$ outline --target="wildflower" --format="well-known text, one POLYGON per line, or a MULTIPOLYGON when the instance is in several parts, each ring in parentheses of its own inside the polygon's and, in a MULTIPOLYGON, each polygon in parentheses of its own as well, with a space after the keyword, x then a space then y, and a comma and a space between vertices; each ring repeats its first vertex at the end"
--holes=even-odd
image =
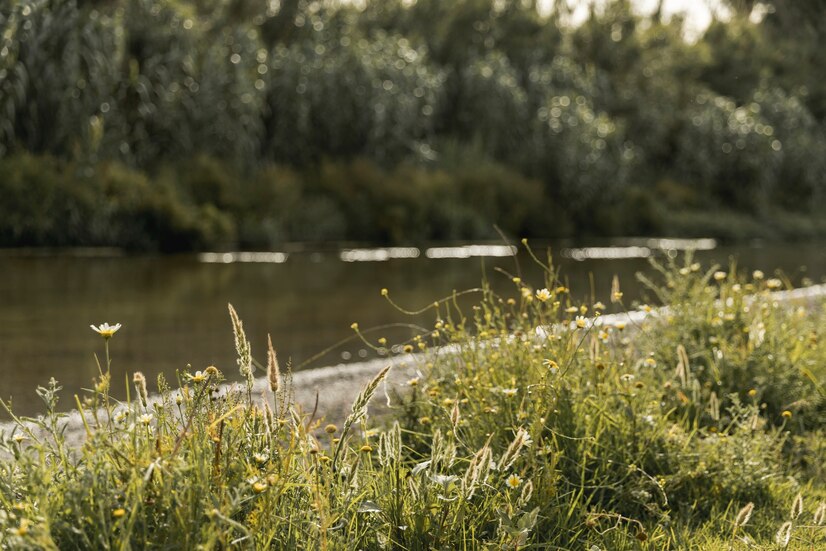
POLYGON ((517 474, 513 473, 507 477, 505 482, 509 489, 514 489, 518 488, 522 484, 522 480, 517 474))
POLYGON ((405 354, 409 354, 413 352, 413 346, 409 344, 405 345, 404 344, 403 351, 405 354))
POLYGON ((118 508, 114 510, 113 509, 112 514, 113 518, 120 518, 124 517, 126 513, 125 509, 121 508, 118 508))
POLYGON ((257 482, 252 485, 252 487, 253 491, 257 494, 259 494, 263 492, 267 489, 267 484, 264 482, 257 482))
POLYGON ((30 523, 28 519, 25 518, 21 519, 19 527, 14 531, 18 536, 22 537, 27 535, 29 531, 29 525, 30 523))
POLYGON ((605 304, 600 301, 599 301, 594 304, 593 305, 593 309, 596 310, 605 310, 606 308, 605 304))
POLYGON ((644 360, 645 365, 649 367, 656 367, 657 363, 655 359, 651 357, 649 357, 644 360))
POLYGON ((512 397, 516 395, 519 389, 515 388, 505 388, 503 389, 502 390, 502 394, 503 394, 507 397, 512 397))
POLYGON ((107 340, 113 336, 122 326, 122 324, 118 323, 114 325, 111 325, 107 323, 102 323, 97 327, 93 325, 90 325, 91 329, 92 329, 98 333, 107 340))
POLYGON ((755 270, 752 275, 753 279, 758 280, 758 281, 764 279, 765 276, 763 271, 759 270, 755 270))
POLYGON ((646 313, 651 313, 653 309, 652 308, 652 307, 646 304, 643 305, 639 308, 646 313))
POLYGON ((624 322, 618 322, 614 324, 614 326, 617 330, 622 331, 625 329, 627 324, 624 322))
POLYGON ((575 320, 576 327, 580 329, 582 329, 586 327, 586 319, 582 316, 577 316, 575 320))
POLYGON ((561 294, 568 293, 569 291, 569 289, 567 287, 563 286, 558 286, 555 290, 555 291, 557 294, 561 294))
POLYGON ((415 387, 419 384, 420 380, 420 378, 419 377, 415 377, 410 379, 407 381, 408 386, 415 387))
POLYGON ((357 322, 353 322, 350 327, 351 327, 352 330, 357 331, 358 331, 359 327, 358 323, 357 322))
POLYGON ((716 279, 714 280, 719 282, 725 280, 727 276, 727 273, 723 271, 717 271, 713 273, 713 278, 716 279))
POLYGON ((766 286, 771 290, 776 290, 782 287, 782 283, 780 279, 774 278, 773 278, 766 281, 766 286))
POLYGON ((387 343, 387 339, 384 337, 382 337, 378 339, 378 344, 381 346, 385 346, 387 343))
POLYGON ((754 397, 757 395, 757 390, 752 388, 748 392, 748 396, 753 398, 754 397))
POLYGON ((551 295, 550 291, 546 288, 544 288, 537 291, 536 292, 536 298, 542 302, 545 302, 551 298, 551 295))
POLYGON ((338 430, 336 425, 334 424, 327 424, 324 429, 327 434, 332 434, 336 432, 338 430))
POLYGON ((429 425, 431 422, 431 418, 427 416, 423 416, 425 417, 420 417, 418 420, 419 424, 424 425, 429 425))
POLYGON ((253 459, 254 459, 256 463, 262 465, 267 462, 269 458, 267 454, 263 453, 257 453, 253 454, 253 459))
POLYGON ((790 419, 792 416, 792 412, 789 410, 784 410, 781 414, 782 417, 786 419, 790 419))
POLYGON ((16 434, 11 438, 18 444, 19 444, 26 440, 26 437, 21 434, 16 434))
POLYGON ((513 277, 512 279, 513 283, 517 284, 518 285, 522 282, 521 278, 517 277, 513 277))
POLYGON ((578 308, 574 306, 571 306, 565 309, 566 314, 567 313, 570 314, 574 314, 578 312, 579 310, 578 308))
POLYGON ((331 457, 325 455, 321 455, 318 457, 318 461, 322 463, 326 463, 330 461, 331 461, 331 457))
POLYGON ((153 415, 151 414, 143 414, 138 418, 140 422, 144 425, 149 425, 153 419, 153 415))
POLYGON ((553 373, 555 373, 559 368, 559 367, 558 363, 551 359, 544 359, 542 362, 543 366, 547 368, 553 373))
POLYGON ((384 297, 388 296, 389 292, 387 288, 382 288, 381 291, 381 296, 385 296, 384 297))
POLYGON ((621 375, 620 379, 624 382, 629 382, 633 381, 635 377, 633 376, 635 375, 627 373, 622 375, 621 375))
POLYGON ((199 370, 194 374, 190 374, 188 377, 191 382, 196 383, 201 383, 207 380, 207 374, 199 370))
POLYGON ((372 445, 366 444, 362 446, 361 445, 360 451, 364 453, 369 453, 373 451, 372 445))
POLYGON ((218 370, 218 368, 213 365, 206 367, 204 373, 207 375, 211 377, 217 377, 221 375, 220 370, 218 370))

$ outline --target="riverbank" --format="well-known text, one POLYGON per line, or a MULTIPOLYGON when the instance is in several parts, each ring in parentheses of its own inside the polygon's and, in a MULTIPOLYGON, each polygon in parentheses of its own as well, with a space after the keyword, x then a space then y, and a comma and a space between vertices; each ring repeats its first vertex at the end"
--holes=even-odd
MULTIPOLYGON (((371 406, 371 412, 380 416, 390 413, 394 405, 398 408, 398 398, 406 393, 408 381, 425 377, 429 360, 433 355, 456 354, 460 349, 454 345, 447 345, 426 354, 401 354, 363 362, 340 364, 290 373, 287 382, 292 402, 300 413, 331 423, 342 423, 350 412, 354 398, 382 369, 390 368, 371 406)), ((649 317, 669 315, 666 307, 649 311, 640 310, 589 318, 583 321, 590 327, 610 329, 619 326, 626 328, 628 336, 642 326, 649 317)), ((773 299, 788 306, 803 307, 810 311, 826 296, 826 283, 809 287, 772 292, 773 299)), ((61 424, 68 445, 74 449, 83 444, 87 436, 84 420, 76 409, 67 413, 61 424)), ((260 407, 269 397, 267 377, 257 377, 251 391, 260 407)), ((554 337, 559 331, 576 331, 575 325, 571 327, 536 327, 535 332, 538 340, 554 337)), ((224 396, 240 388, 240 382, 221 385, 215 396, 224 396)), ((154 394, 148 396, 149 410, 163 403, 162 397, 154 394)), ((10 434, 16 424, 4 421, 0 426, 0 433, 10 434)), ((497 341, 484 343, 495 348, 497 341)), ((92 415, 87 413, 87 423, 92 422, 92 415)), ((126 405, 118 411, 125 411, 130 406, 126 405)))
POLYGON ((554 195, 540 182, 493 160, 472 158, 442 166, 403 163, 391 169, 364 160, 326 161, 319 166, 301 169, 282 165, 267 165, 247 175, 212 159, 198 158, 155 172, 140 171, 115 162, 90 165, 24 154, 0 159, 0 194, 6 199, 0 207, 0 247, 21 248, 117 248, 132 252, 177 252, 215 250, 280 250, 291 243, 302 242, 318 248, 340 241, 405 246, 436 242, 500 239, 497 225, 506 235, 547 239, 637 236, 710 237, 730 242, 811 240, 826 237, 826 223, 814 210, 802 212, 787 208, 751 209, 722 207, 727 201, 705 204, 676 200, 687 192, 684 188, 659 190, 630 186, 616 192, 610 205, 576 208, 554 195))
MULTIPOLYGON (((788 550, 818 548, 826 539, 826 472, 820 458, 826 449, 826 372, 824 286, 776 294, 785 284, 756 270, 749 278, 715 268, 705 271, 689 257, 684 262, 671 261, 646 281, 666 305, 660 309, 642 307, 616 317, 597 315, 606 304, 576 301, 552 273, 536 287, 514 277, 509 291, 483 293, 469 319, 445 300, 432 326, 389 365, 381 361, 296 374, 294 385, 279 369, 274 350, 268 351, 266 384, 251 377, 252 351, 241 321, 231 311, 242 383, 214 388, 222 375, 216 368, 185 374, 179 390, 159 380, 159 397, 150 399, 146 378, 135 376, 135 397, 129 404, 113 405, 105 376, 89 393, 83 444, 67 441, 52 390, 42 392, 48 410, 37 433, 25 422, 1 439, 0 529, 12 547, 84 549, 163 545, 184 549, 202 546, 315 549, 437 548, 542 546, 591 549, 694 548, 714 551, 777 545, 788 550), (356 393, 347 400, 342 394, 350 385, 356 393)), ((624 293, 615 285, 610 301, 622 305, 624 293)))

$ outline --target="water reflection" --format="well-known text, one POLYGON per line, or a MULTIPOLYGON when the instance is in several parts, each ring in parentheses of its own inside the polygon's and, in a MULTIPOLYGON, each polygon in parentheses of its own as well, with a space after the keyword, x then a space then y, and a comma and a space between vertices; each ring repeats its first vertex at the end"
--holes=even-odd
MULTIPOLYGON (((379 295, 380 288, 388 288, 396 303, 415 310, 457 290, 478 287, 483 275, 502 293, 515 293, 512 283, 494 268, 520 275, 526 282, 541 283, 541 269, 522 253, 515 257, 474 257, 481 249, 449 248, 464 251, 457 257, 389 256, 383 262, 343 262, 341 252, 292 252, 281 260, 277 253, 231 253, 230 259, 203 256, 143 257, 23 255, 16 253, 0 254, 0 396, 13 398, 17 410, 23 413, 37 412, 35 386, 45 384, 53 375, 64 385, 63 406, 71 408, 73 394, 89 386, 97 371, 93 353, 102 354, 102 339, 88 328, 90 324, 123 322, 123 328, 112 338, 113 386, 124 389, 134 370, 142 370, 150 380, 162 373, 171 378, 189 362, 197 370, 214 363, 229 374, 235 374, 234 347, 226 304, 232 302, 244 321, 255 353, 262 357, 268 331, 283 357, 298 365, 330 345, 353 335, 349 325, 356 320, 363 329, 393 323, 432 324, 433 311, 411 319, 396 311, 379 295)), ((700 261, 727 263, 730 256, 737 256, 741 269, 784 270, 798 283, 805 275, 818 282, 826 272, 822 244, 732 248, 719 247, 697 253, 700 261)), ((587 256, 579 260, 559 258, 560 275, 577 299, 608 301, 612 276, 619 275, 626 298, 633 300, 641 295, 633 274, 649 267, 645 258, 597 259, 587 256)), ((313 362, 313 366, 375 357, 374 351, 353 339, 313 362)), ((391 342, 413 336, 410 327, 395 327, 367 333, 372 340, 384 336, 391 342)), ((588 248, 561 242, 554 250, 588 248)), ((625 242, 622 247, 650 245, 625 242)), ((654 255, 662 254, 656 247, 649 247, 654 255)))

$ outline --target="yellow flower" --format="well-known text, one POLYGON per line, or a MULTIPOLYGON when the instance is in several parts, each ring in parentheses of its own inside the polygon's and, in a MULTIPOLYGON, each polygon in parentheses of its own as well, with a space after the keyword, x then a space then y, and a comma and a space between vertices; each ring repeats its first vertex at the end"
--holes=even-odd
POLYGON ((257 482, 252 485, 253 491, 257 494, 259 494, 263 492, 267 489, 267 484, 263 482, 257 482))
POLYGON ((786 419, 790 419, 792 416, 792 412, 789 410, 784 410, 781 414, 782 417, 786 419))
POLYGON ((194 383, 199 383, 203 382, 207 380, 207 374, 199 370, 199 371, 194 372, 196 373, 194 374, 189 375, 189 379, 194 383))
POLYGON ((648 357, 650 358, 646 358, 644 362, 646 366, 651 367, 655 367, 657 364, 656 360, 654 358, 648 357))
POLYGON ((387 288, 382 288, 381 291, 381 295, 386 297, 387 295, 388 297, 389 292, 387 288))
POLYGON ((551 295, 550 291, 546 288, 544 288, 537 291, 536 292, 536 298, 542 302, 545 302, 551 298, 551 295))
POLYGON ((373 451, 372 445, 366 444, 362 446, 361 445, 360 451, 365 453, 369 453, 373 451))
POLYGON ((112 515, 115 518, 120 518, 124 517, 126 513, 125 509, 121 508, 120 508, 113 510, 112 515))
POLYGON ((409 344, 405 345, 404 344, 403 351, 404 353, 408 354, 413 352, 413 346, 409 344))
POLYGON ((626 325, 626 323, 624 322, 618 322, 614 324, 614 326, 617 330, 622 331, 625 329, 626 325))
POLYGON ((717 282, 725 280, 727 276, 726 272, 722 271, 718 271, 714 272, 713 277, 717 282))
POLYGON ((774 290, 778 289, 782 287, 782 283, 780 279, 774 278, 773 278, 766 281, 766 285, 769 289, 774 290))
POLYGON ((91 329, 92 329, 98 333, 103 337, 107 339, 111 338, 122 326, 122 324, 118 323, 114 325, 111 325, 107 323, 103 323, 98 326, 90 325, 91 329))
POLYGON ((509 489, 514 489, 518 488, 521 484, 522 480, 519 476, 515 474, 510 474, 507 478, 505 482, 509 489))
POLYGON ((582 316, 577 316, 575 322, 577 328, 582 329, 586 327, 586 319, 582 316))
POLYGON ((750 389, 748 392, 748 396, 751 397, 755 397, 757 394, 757 390, 755 389, 750 389))
POLYGON ((325 426, 325 432, 329 434, 334 434, 337 430, 337 426, 334 424, 329 424, 325 426))
POLYGON ((409 379, 407 382, 408 386, 414 387, 418 385, 420 381, 421 380, 417 377, 416 377, 409 379))
POLYGON ((357 322, 353 322, 350 327, 351 327, 352 330, 357 331, 358 331, 359 327, 358 323, 357 322))
POLYGON ((423 425, 428 425, 432 422, 431 421, 430 417, 425 416, 420 418, 419 418, 418 422, 423 425))

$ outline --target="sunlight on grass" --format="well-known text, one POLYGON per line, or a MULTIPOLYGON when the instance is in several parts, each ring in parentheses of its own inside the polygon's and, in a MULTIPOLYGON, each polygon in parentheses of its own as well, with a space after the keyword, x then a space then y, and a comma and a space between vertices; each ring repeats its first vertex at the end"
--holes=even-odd
MULTIPOLYGON (((105 335, 106 361, 93 388, 75 401, 83 417, 83 443, 74 445, 66 435, 66 415, 58 410, 58 382, 38 390, 46 410, 38 419, 14 418, 14 428, 2 434, 0 466, 0 547, 11 549, 219 548, 348 549, 729 549, 815 549, 826 544, 824 468, 826 404, 823 299, 780 301, 772 291, 787 285, 779 279, 698 266, 689 254, 660 266, 657 281, 642 278, 659 307, 625 308, 617 281, 609 305, 577 302, 549 265, 535 286, 514 276, 512 291, 500 295, 484 284, 477 304, 465 312, 455 299, 432 304, 433 323, 402 348, 421 373, 401 386, 386 384, 389 366, 365 384, 345 419, 328 419, 295 405, 289 369, 282 369, 271 341, 267 353, 267 394, 253 395, 253 358, 240 316, 230 307, 242 383, 226 385, 216 366, 180 373, 174 387, 161 376, 148 392, 145 377, 134 373, 135 398, 121 403, 109 396, 109 346, 115 356, 122 333, 105 335), (368 403, 377 394, 388 401, 389 413, 368 417, 368 403)), ((372 347, 387 348, 385 338, 372 343, 355 323, 352 329, 372 347)))

